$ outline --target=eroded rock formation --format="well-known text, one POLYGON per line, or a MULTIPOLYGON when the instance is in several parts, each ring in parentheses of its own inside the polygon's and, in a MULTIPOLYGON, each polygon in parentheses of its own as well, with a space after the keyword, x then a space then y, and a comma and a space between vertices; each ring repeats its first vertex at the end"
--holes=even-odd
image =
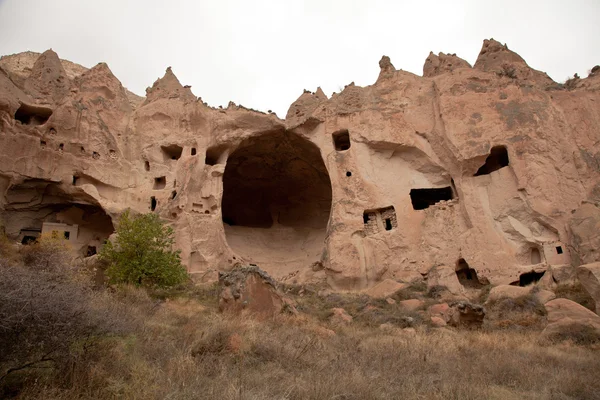
POLYGON ((600 75, 596 73, 561 86, 530 66, 518 55, 494 40, 486 40, 474 67, 455 55, 428 55, 422 77, 395 68, 387 56, 380 61, 380 77, 368 88, 350 84, 329 99, 321 90, 304 92, 289 110, 285 120, 230 103, 226 109, 210 108, 169 70, 141 98, 127 91, 103 62, 90 69, 59 59, 53 51, 5 56, 0 61, 0 205, 2 222, 9 237, 25 242, 45 230, 68 231, 81 257, 95 253, 112 231, 115 218, 128 207, 137 212, 155 212, 175 228, 177 245, 191 274, 230 270, 235 264, 257 264, 277 280, 304 282, 326 280, 335 288, 366 289, 386 279, 396 280, 411 273, 426 274, 433 268, 458 272, 453 285, 501 284, 539 280, 550 265, 600 262, 597 246, 600 221, 600 75))

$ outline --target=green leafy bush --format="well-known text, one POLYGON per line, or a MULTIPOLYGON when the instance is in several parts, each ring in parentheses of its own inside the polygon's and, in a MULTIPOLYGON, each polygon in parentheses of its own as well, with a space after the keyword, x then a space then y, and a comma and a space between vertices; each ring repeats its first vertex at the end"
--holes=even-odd
POLYGON ((128 210, 120 217, 116 231, 117 235, 115 242, 107 242, 100 252, 100 259, 108 263, 106 274, 111 283, 129 283, 138 286, 161 287, 171 287, 184 282, 187 278, 187 273, 180 260, 179 251, 173 251, 174 235, 172 228, 165 226, 156 214, 143 214, 132 216, 128 210))

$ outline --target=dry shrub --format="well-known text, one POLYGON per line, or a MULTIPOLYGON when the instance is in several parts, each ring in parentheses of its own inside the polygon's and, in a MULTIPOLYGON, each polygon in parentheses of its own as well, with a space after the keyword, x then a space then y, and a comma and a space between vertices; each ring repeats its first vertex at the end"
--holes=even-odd
POLYGON ((547 313, 544 306, 539 301, 535 295, 535 290, 531 290, 527 295, 516 298, 502 298, 486 304, 486 316, 484 322, 484 327, 488 329, 515 329, 519 330, 528 329, 539 330, 544 327, 547 313))
POLYGON ((70 382, 76 366, 98 355, 101 348, 106 346, 106 338, 110 335, 119 335, 135 330, 138 319, 130 309, 105 293, 92 291, 90 281, 68 266, 58 264, 71 258, 63 245, 58 242, 45 240, 24 250, 25 265, 0 265, 0 394, 8 395, 31 379, 54 379, 62 385, 70 382))
POLYGON ((575 302, 585 307, 594 312, 596 312, 595 301, 590 295, 584 288, 579 281, 577 281, 571 284, 562 284, 557 286, 554 292, 558 298, 564 298, 575 302))
POLYGON ((592 345, 600 343, 600 333, 593 327, 582 324, 569 324, 558 331, 546 336, 549 341, 556 343, 566 341, 579 345, 586 346, 592 345))

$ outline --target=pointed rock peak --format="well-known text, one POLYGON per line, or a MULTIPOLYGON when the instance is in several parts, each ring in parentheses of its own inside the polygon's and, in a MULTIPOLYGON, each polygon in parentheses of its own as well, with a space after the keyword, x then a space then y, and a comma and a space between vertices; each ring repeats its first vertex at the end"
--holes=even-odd
POLYGON ((472 68, 468 62, 454 54, 445 54, 441 52, 437 55, 432 52, 431 51, 425 62, 423 68, 423 77, 432 77, 461 68, 472 68))
POLYGON ((191 91, 191 86, 187 85, 184 87, 173 72, 170 66, 166 70, 164 76, 155 81, 151 88, 146 89, 146 99, 145 104, 159 99, 168 98, 174 99, 177 98, 187 101, 196 101, 196 98, 191 91))
POLYGON ((89 69, 80 76, 76 78, 75 82, 78 87, 79 92, 85 96, 83 97, 94 98, 101 97, 105 99, 112 100, 118 98, 118 101, 129 104, 127 93, 125 89, 117 77, 113 73, 107 64, 102 62, 89 69))
POLYGON ((474 68, 486 71, 492 71, 497 72, 502 69, 502 64, 514 64, 527 65, 524 59, 514 52, 508 49, 507 45, 499 42, 493 39, 484 40, 483 45, 476 62, 474 68))
POLYGON ((315 96, 320 100, 328 100, 328 98, 326 94, 325 94, 321 88, 322 87, 318 87, 316 93, 315 91, 315 96))
POLYGON ((24 85, 25 91, 29 93, 36 101, 54 104, 58 103, 69 91, 70 87, 70 82, 58 56, 51 48, 40 55, 34 64, 29 76, 25 81, 24 85))
POLYGON ((379 67, 380 65, 381 72, 386 71, 395 71, 395 68, 391 62, 390 57, 384 55, 379 62, 379 67))
POLYGON ((546 74, 530 67, 521 56, 510 50, 506 44, 503 44, 493 39, 484 40, 482 48, 475 64, 473 68, 488 72, 494 72, 501 78, 517 79, 523 81, 528 81, 539 86, 544 86, 554 84, 554 81, 546 74))

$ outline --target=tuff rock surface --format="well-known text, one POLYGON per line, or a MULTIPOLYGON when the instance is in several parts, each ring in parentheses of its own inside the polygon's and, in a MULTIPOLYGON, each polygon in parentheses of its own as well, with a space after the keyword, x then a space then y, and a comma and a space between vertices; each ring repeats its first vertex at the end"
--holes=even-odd
POLYGON ((469 280, 505 284, 523 281, 528 274, 542 274, 549 266, 600 262, 598 227, 600 223, 600 76, 597 72, 560 86, 496 40, 486 40, 474 66, 454 55, 428 55, 422 77, 395 68, 387 56, 380 61, 381 74, 372 86, 362 87, 351 84, 329 98, 321 90, 304 92, 289 110, 285 120, 230 103, 226 109, 211 108, 178 81, 171 68, 147 90, 145 99, 128 92, 105 63, 88 69, 60 58, 52 51, 4 56, 0 61, 0 216, 7 236, 23 242, 45 230, 68 232, 75 251, 82 257, 95 253, 114 230, 115 219, 125 210, 157 213, 173 227, 184 264, 192 274, 206 275, 208 271, 228 271, 238 264, 257 264, 277 280, 291 282, 327 281, 334 289, 367 289, 383 281, 430 274, 439 277, 457 293, 469 280), (461 270, 459 281, 438 272, 461 270))

